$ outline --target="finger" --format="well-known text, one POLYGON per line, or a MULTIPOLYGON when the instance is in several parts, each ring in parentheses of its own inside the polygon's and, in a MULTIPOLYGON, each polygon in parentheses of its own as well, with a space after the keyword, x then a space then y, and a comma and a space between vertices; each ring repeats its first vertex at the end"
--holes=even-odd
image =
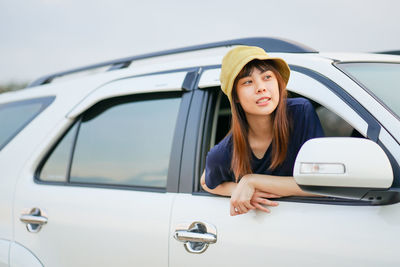
POLYGON ((237 215, 237 212, 236 212, 234 207, 231 203, 230 208, 230 215, 233 216, 237 215))
POLYGON ((273 194, 265 192, 259 192, 254 194, 253 193, 252 200, 254 200, 260 198, 277 198, 282 197, 274 194, 273 194))
POLYGON ((231 203, 230 206, 230 215, 232 216, 239 215, 240 213, 239 209, 236 207, 231 203))
POLYGON ((236 215, 238 212, 237 206, 238 204, 236 200, 233 200, 233 198, 231 198, 230 203, 230 212, 232 216, 236 215))
POLYGON ((254 203, 254 206, 258 209, 267 213, 270 213, 270 210, 267 208, 263 206, 258 203, 254 203))
POLYGON ((237 210, 238 209, 240 214, 243 214, 248 212, 248 210, 243 203, 241 203, 237 206, 237 210))
POLYGON ((268 199, 262 198, 257 198, 252 201, 254 201, 258 203, 270 206, 278 206, 279 204, 278 202, 272 201, 268 199))
POLYGON ((263 204, 270 206, 278 206, 279 204, 278 202, 269 200, 270 199, 263 199, 262 205, 263 204))
POLYGON ((252 210, 256 208, 249 202, 245 202, 244 204, 248 210, 252 210))

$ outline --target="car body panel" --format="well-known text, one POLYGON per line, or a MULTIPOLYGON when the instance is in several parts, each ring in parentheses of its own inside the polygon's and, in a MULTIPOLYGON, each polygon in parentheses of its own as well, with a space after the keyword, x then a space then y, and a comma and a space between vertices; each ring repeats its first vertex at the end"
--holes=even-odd
POLYGON ((9 266, 9 257, 10 241, 8 240, 0 239, 0 267, 4 267, 9 266))
POLYGON ((14 241, 11 245, 10 250, 10 262, 8 266, 23 267, 27 266, 34 267, 42 267, 43 265, 31 251, 19 244, 15 242, 14 241))
POLYGON ((30 249, 41 261, 46 266, 130 266, 134 263, 140 265, 167 266, 168 256, 168 233, 170 210, 173 199, 173 194, 144 192, 125 190, 72 186, 36 184, 31 180, 32 172, 23 172, 18 184, 16 197, 14 221, 15 227, 15 241, 30 249), (20 216, 27 213, 32 208, 39 208, 49 220, 38 233, 28 232, 25 224, 20 221, 20 216), (152 251, 158 257, 149 257, 148 252, 152 251))
POLYGON ((325 52, 320 52, 319 55, 336 61, 347 62, 374 62, 372 61, 381 62, 399 62, 400 64, 400 56, 374 53, 357 53, 325 52))
POLYGON ((244 266, 250 263, 254 266, 296 266, 300 265, 323 266, 398 266, 400 262, 395 244, 398 236, 392 234, 400 230, 398 222, 400 218, 399 204, 384 206, 367 207, 315 204, 308 204, 280 201, 278 207, 272 207, 270 214, 259 211, 251 211, 247 214, 233 217, 229 215, 229 198, 184 194, 179 194, 175 200, 171 221, 170 254, 169 267, 184 266, 244 266), (194 221, 207 222, 215 226, 217 230, 217 243, 209 245, 206 251, 201 254, 193 254, 186 251, 182 243, 172 238, 176 226, 180 223, 194 221))

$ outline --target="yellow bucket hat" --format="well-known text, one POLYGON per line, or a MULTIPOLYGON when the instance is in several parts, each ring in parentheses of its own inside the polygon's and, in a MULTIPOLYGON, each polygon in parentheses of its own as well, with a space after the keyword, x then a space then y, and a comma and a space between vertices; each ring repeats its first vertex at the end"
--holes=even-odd
POLYGON ((233 84, 235 79, 244 66, 251 61, 255 59, 264 60, 268 60, 274 62, 274 66, 281 75, 286 84, 288 83, 290 74, 290 69, 287 63, 283 59, 274 57, 270 57, 262 48, 253 46, 237 46, 229 51, 224 57, 222 63, 220 78, 221 86, 222 91, 228 96, 230 102, 232 102, 232 94, 233 84))

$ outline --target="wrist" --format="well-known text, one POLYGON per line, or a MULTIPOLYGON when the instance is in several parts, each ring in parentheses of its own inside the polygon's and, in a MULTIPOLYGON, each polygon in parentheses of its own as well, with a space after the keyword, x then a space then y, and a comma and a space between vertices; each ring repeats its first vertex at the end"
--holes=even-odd
POLYGON ((240 181, 243 181, 243 183, 246 183, 254 187, 254 182, 253 175, 251 174, 247 174, 243 176, 242 177, 240 181))

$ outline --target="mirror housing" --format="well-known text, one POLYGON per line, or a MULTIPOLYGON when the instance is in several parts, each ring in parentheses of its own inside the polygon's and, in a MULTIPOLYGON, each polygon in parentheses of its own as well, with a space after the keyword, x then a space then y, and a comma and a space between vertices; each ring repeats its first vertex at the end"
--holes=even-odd
POLYGON ((308 140, 301 148, 296 158, 293 175, 296 182, 302 190, 312 193, 336 197, 342 197, 356 199, 362 199, 370 190, 386 190, 391 187, 393 180, 393 171, 389 159, 381 147, 377 144, 370 140, 361 138, 339 137, 327 137, 308 140))

